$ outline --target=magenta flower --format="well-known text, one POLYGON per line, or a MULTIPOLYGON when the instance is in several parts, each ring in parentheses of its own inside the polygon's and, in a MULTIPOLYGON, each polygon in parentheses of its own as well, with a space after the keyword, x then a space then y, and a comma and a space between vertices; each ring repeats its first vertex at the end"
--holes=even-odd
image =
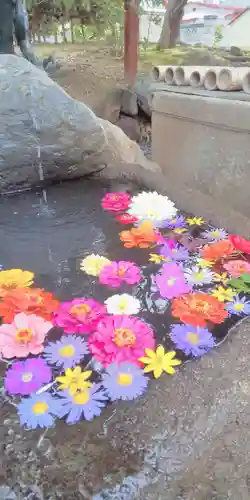
POLYGON ((37 391, 39 389, 45 384, 50 383, 52 376, 52 371, 43 359, 28 359, 24 361, 16 362, 12 364, 11 368, 7 371, 4 383, 6 391, 12 394, 16 394, 27 395, 37 391))
POLYGON ((99 276, 99 279, 102 284, 115 288, 119 288, 124 281, 126 284, 133 285, 138 283, 141 279, 141 272, 139 267, 135 263, 127 261, 121 261, 117 262, 113 261, 110 265, 105 266, 102 270, 99 276))
POLYGON ((87 299, 83 297, 75 299, 69 302, 65 302, 61 303, 54 316, 53 321, 53 325, 63 328, 66 333, 74 333, 85 334, 89 333, 94 330, 98 321, 104 317, 107 313, 106 307, 98 302, 92 299, 87 299))
POLYGON ((115 192, 111 193, 107 193, 102 200, 102 205, 103 209, 112 212, 118 212, 122 211, 127 210, 130 204, 131 200, 130 196, 128 193, 124 192, 115 192))
POLYGON ((94 358, 105 366, 105 367, 114 362, 118 364, 125 362, 129 362, 140 366, 138 359, 145 354, 145 348, 154 349, 155 343, 153 330, 144 322, 134 317, 121 315, 108 316, 98 323, 96 331, 89 336, 89 348, 94 358))
POLYGON ((161 273, 155 276, 154 282, 158 289, 162 298, 172 299, 173 298, 189 292, 191 288, 185 281, 183 273, 179 266, 175 263, 167 263, 162 266, 161 273))

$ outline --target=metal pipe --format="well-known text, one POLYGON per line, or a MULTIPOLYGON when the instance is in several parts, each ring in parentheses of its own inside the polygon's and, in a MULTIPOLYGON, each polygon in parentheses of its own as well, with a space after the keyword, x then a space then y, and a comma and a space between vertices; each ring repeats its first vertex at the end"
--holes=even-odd
POLYGON ((139 36, 139 4, 140 0, 124 0, 124 76, 125 82, 129 87, 133 87, 135 85, 136 79, 138 60, 139 36))

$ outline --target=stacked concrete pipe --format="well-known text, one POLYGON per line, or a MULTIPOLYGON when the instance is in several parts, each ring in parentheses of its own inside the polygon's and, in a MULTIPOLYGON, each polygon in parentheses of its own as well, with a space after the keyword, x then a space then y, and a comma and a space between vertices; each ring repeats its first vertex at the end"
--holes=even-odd
POLYGON ((168 67, 169 66, 160 65, 158 66, 154 66, 152 70, 152 77, 154 81, 164 81, 165 79, 165 72, 168 67))
POLYGON ((243 80, 246 74, 250 72, 250 68, 240 67, 227 67, 220 69, 220 70, 217 75, 217 85, 219 90, 226 91, 237 91, 242 90, 243 86, 243 80))
POLYGON ((250 93, 250 70, 248 67, 248 71, 245 74, 242 80, 242 85, 244 92, 248 93, 249 95, 250 93))

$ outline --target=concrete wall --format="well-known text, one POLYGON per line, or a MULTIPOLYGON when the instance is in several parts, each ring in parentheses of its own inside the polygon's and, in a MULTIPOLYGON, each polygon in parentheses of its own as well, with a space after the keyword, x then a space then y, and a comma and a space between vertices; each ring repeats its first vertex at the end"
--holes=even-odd
POLYGON ((248 10, 244 13, 234 22, 226 27, 223 34, 223 38, 220 44, 225 47, 229 47, 233 45, 242 48, 250 48, 250 10, 248 10))

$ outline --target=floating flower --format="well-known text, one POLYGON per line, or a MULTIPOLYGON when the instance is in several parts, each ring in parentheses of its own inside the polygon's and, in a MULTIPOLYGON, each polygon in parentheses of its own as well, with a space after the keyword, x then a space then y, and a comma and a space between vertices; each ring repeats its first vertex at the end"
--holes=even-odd
POLYGON ((93 384, 91 388, 85 389, 81 391, 77 391, 75 394, 71 395, 65 391, 62 398, 60 398, 60 419, 67 415, 66 422, 68 424, 74 424, 80 421, 82 417, 87 421, 91 421, 95 417, 101 415, 101 409, 105 406, 108 399, 104 391, 99 389, 100 385, 98 384, 93 384))
POLYGON ((173 375, 175 372, 174 366, 181 365, 181 360, 174 359, 176 354, 176 351, 169 352, 165 352, 164 347, 160 345, 157 348, 155 352, 147 347, 145 350, 147 357, 140 357, 139 360, 142 363, 148 365, 144 369, 145 373, 153 372, 155 378, 159 378, 163 372, 173 375))
POLYGON ((214 276, 212 271, 208 269, 204 268, 205 269, 199 269, 201 268, 195 266, 190 269, 185 270, 184 276, 185 276, 186 281, 192 286, 200 286, 210 284, 213 280, 214 276))
POLYGON ((11 290, 18 288, 23 288, 31 286, 34 280, 34 273, 30 271, 27 271, 19 269, 12 269, 0 271, 0 297, 2 297, 11 290))
POLYGON ((14 362, 7 372, 4 383, 6 391, 11 394, 15 394, 28 395, 35 392, 39 389, 45 384, 50 383, 52 376, 52 372, 50 368, 43 359, 37 358, 39 359, 28 359, 24 361, 14 362))
POLYGON ((187 228, 175 228, 174 230, 173 228, 173 232, 176 234, 181 234, 187 232, 187 228))
POLYGON ((161 262, 168 260, 166 259, 162 256, 158 254, 150 253, 150 256, 149 261, 154 263, 156 264, 158 264, 163 263, 161 262))
POLYGON ((238 315, 236 316, 250 315, 250 302, 246 297, 242 297, 236 296, 232 301, 227 303, 225 306, 228 312, 231 314, 238 315))
POLYGON ((80 263, 80 269, 83 271, 87 274, 93 276, 99 276, 100 273, 103 268, 107 265, 111 264, 111 261, 105 257, 101 256, 97 254, 92 254, 83 259, 80 263))
POLYGON ((54 312, 59 307, 59 301, 54 298, 52 293, 46 292, 42 289, 36 288, 18 288, 8 292, 5 296, 0 304, 0 315, 4 322, 8 323, 12 322, 16 314, 23 312, 27 314, 34 314, 43 318, 49 321, 51 320, 54 312))
POLYGON ((122 224, 127 225, 137 223, 138 221, 137 217, 134 216, 128 213, 124 213, 126 214, 118 215, 116 218, 116 220, 122 224))
POLYGON ((125 293, 125 294, 118 295, 114 295, 108 298, 105 302, 107 308, 107 312, 110 314, 121 315, 123 314, 128 315, 133 315, 137 314, 140 310, 141 305, 139 300, 131 295, 125 293))
POLYGON ((233 246, 235 250, 236 250, 243 253, 250 254, 250 241, 238 235, 230 235, 229 238, 229 240, 233 246))
POLYGON ((42 318, 35 315, 27 315, 24 313, 19 313, 14 318, 13 322, 10 324, 2 324, 0 327, 0 352, 4 358, 10 359, 14 357, 21 358, 28 356, 30 354, 36 355, 43 351, 43 343, 46 336, 49 331, 53 326, 51 323, 46 321, 42 318))
POLYGON ((107 193, 103 198, 101 203, 104 210, 106 210, 112 212, 121 212, 119 211, 127 210, 130 204, 131 199, 129 194, 125 192, 115 192, 111 193, 107 193))
POLYGON ((172 306, 172 315, 180 319, 184 323, 194 326, 200 326, 205 327, 207 321, 217 324, 221 323, 227 318, 228 314, 224 306, 216 297, 200 292, 195 292, 193 293, 187 294, 177 298, 173 299, 172 306))
POLYGON ((101 283, 108 286, 115 288, 119 288, 123 282, 129 285, 133 285, 138 283, 141 279, 141 272, 139 267, 135 263, 127 261, 121 261, 117 262, 113 261, 110 265, 106 266, 103 268, 99 277, 101 283))
POLYGON ((76 298, 69 302, 65 302, 61 303, 54 316, 53 321, 54 325, 63 328, 66 333, 73 333, 86 334, 95 329, 97 322, 101 319, 107 314, 106 307, 93 299, 88 299, 83 297, 81 298, 76 298))
POLYGON ((229 261, 223 264, 223 266, 228 272, 232 277, 238 277, 243 274, 246 273, 250 274, 250 263, 247 262, 243 260, 231 260, 233 261, 229 261))
POLYGON ((213 266, 215 262, 210 260, 207 260, 202 258, 198 258, 196 263, 197 265, 198 266, 202 268, 209 268, 213 267, 213 266))
POLYGON ((154 231, 153 227, 151 222, 145 222, 136 228, 132 228, 131 230, 122 231, 120 234, 120 240, 124 243, 124 247, 129 248, 137 247, 140 248, 147 248, 158 242, 159 238, 159 234, 154 231))
POLYGON ((155 344, 153 330, 144 322, 136 318, 124 315, 106 317, 106 318, 98 323, 96 331, 89 336, 89 347, 94 358, 105 366, 115 362, 119 364, 125 361, 135 364, 139 364, 137 359, 144 354, 145 346, 153 349, 155 344))
POLYGON ((216 229, 207 230, 201 233, 201 236, 209 240, 214 241, 218 241, 226 239, 228 236, 227 232, 223 229, 216 228, 216 229))
POLYGON ((233 301, 233 297, 238 293, 231 288, 226 288, 226 289, 221 286, 218 286, 218 287, 212 290, 211 293, 212 296, 217 298, 220 302, 233 301))
POLYGON ((61 367, 65 369, 73 367, 81 361, 88 352, 88 347, 86 343, 83 339, 78 337, 74 335, 69 336, 63 336, 55 342, 51 342, 45 346, 44 351, 44 356, 47 362, 56 366, 61 367))
POLYGON ((203 355, 215 346, 215 341, 212 335, 206 328, 196 327, 189 325, 179 325, 175 324, 177 325, 172 325, 170 335, 171 340, 175 343, 176 347, 181 350, 187 355, 192 355, 196 357, 203 355))
POLYGON ((212 260, 215 261, 222 258, 225 258, 231 255, 235 252, 234 248, 232 244, 229 240, 222 240, 213 244, 205 245, 201 251, 201 255, 204 259, 208 260, 212 260))
POLYGON ((161 195, 156 192, 142 192, 137 195, 132 197, 130 207, 128 211, 130 214, 136 216, 139 220, 144 221, 163 221, 167 219, 173 218, 176 214, 177 210, 173 202, 166 196, 161 195))
POLYGON ((213 273, 214 277, 214 281, 216 282, 223 283, 221 284, 226 285, 228 281, 228 276, 226 272, 224 273, 214 273, 216 272, 213 273))
POLYGON ((141 369, 133 364, 124 362, 119 365, 113 364, 109 365, 102 377, 102 384, 106 391, 109 397, 113 401, 118 399, 127 400, 131 400, 135 399, 140 396, 144 393, 147 387, 148 383, 148 378, 146 377, 141 369))
POLYGON ((200 226, 204 224, 205 224, 205 222, 202 217, 194 217, 192 218, 187 218, 186 221, 190 226, 197 225, 195 226, 200 226))
POLYGON ((17 406, 18 411, 20 419, 20 423, 29 429, 44 428, 50 427, 54 425, 54 417, 58 415, 59 411, 60 411, 61 403, 59 399, 53 397, 51 394, 45 392, 39 395, 35 394, 28 398, 24 398, 17 406))
POLYGON ((68 368, 65 371, 65 375, 56 377, 56 381, 60 383, 59 389, 62 390, 68 389, 70 395, 74 395, 77 391, 81 391, 87 389, 92 386, 92 383, 88 381, 88 380, 92 373, 92 371, 82 371, 80 366, 76 366, 76 367, 72 369, 68 368))
POLYGON ((168 219, 164 221, 164 226, 162 227, 166 227, 172 229, 176 229, 185 228, 185 227, 187 224, 184 217, 182 216, 177 216, 171 219, 168 219))
POLYGON ((179 245, 177 245, 173 248, 169 248, 168 246, 164 245, 163 245, 160 251, 160 253, 164 258, 176 261, 184 261, 189 259, 189 253, 187 249, 179 245))
POLYGON ((185 282, 184 275, 180 268, 177 264, 173 263, 167 263, 162 266, 161 273, 155 276, 154 281, 160 293, 161 297, 171 299, 178 296, 190 292, 190 286, 185 282))

